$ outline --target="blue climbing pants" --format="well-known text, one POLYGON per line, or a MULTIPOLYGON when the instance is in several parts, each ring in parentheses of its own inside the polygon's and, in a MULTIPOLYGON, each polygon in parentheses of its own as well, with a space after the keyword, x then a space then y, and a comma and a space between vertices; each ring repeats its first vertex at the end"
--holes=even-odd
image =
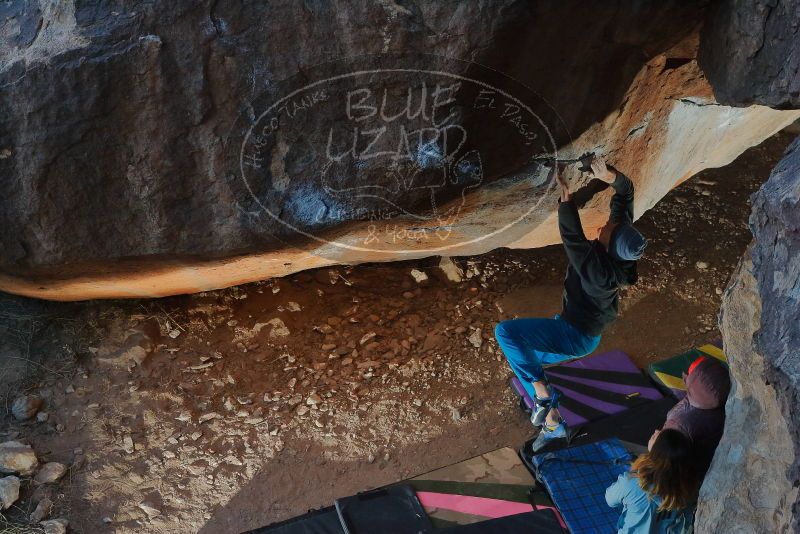
POLYGON ((600 342, 602 336, 588 336, 557 315, 553 319, 539 318, 523 318, 500 322, 495 328, 495 336, 511 368, 520 380, 532 399, 536 396, 532 383, 544 379, 543 365, 556 364, 588 355, 596 349, 600 342))

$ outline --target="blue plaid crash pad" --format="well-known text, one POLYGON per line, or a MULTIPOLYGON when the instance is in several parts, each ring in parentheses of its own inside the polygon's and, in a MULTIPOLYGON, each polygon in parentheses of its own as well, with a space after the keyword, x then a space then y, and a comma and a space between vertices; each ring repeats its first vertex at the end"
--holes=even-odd
POLYGON ((605 490, 616 481, 619 475, 628 471, 632 457, 619 440, 614 438, 602 441, 540 454, 532 456, 531 461, 537 476, 549 492, 554 503, 560 512, 571 533, 576 534, 616 533, 620 510, 609 507, 605 500, 605 490))

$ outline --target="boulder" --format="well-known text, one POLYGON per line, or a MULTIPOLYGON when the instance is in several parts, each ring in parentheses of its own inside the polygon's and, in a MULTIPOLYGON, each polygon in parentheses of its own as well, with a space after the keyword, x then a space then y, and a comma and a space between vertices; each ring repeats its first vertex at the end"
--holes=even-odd
POLYGON ((697 531, 701 533, 732 532, 796 532, 800 526, 798 510, 799 499, 797 481, 800 476, 800 464, 796 452, 800 447, 800 342, 800 291, 800 137, 790 145, 768 180, 752 198, 753 209, 749 224, 755 238, 724 295, 720 322, 725 351, 729 359, 734 385, 726 407, 725 431, 701 491, 696 520, 697 531))
MULTIPOLYGON (((671 0, 634 7, 620 0, 585 5, 489 0, 461 3, 242 3, 132 0, 124 5, 58 2, 33 10, 13 3, 4 11, 6 31, 0 37, 0 175, 0 228, 0 290, 56 300, 170 295, 223 287, 326 265, 477 254, 499 247, 536 247, 559 242, 554 213, 558 198, 544 163, 556 157, 575 158, 589 151, 602 154, 635 180, 637 218, 676 185, 705 168, 725 164, 800 116, 799 112, 719 106, 696 60, 700 28, 707 15, 706 4, 671 0)), ((596 185, 573 169, 568 175, 582 195, 587 231, 599 227, 607 217, 608 191, 588 200, 596 185)))
POLYGON ((0 444, 0 473, 16 473, 24 475, 29 475, 34 471, 38 463, 35 453, 31 447, 16 441, 7 441, 0 444))
POLYGON ((796 67, 800 62, 800 27, 798 23, 798 3, 793 0, 721 0, 716 2, 703 29, 699 57, 701 65, 713 88, 717 101, 729 105, 744 105, 759 104, 777 108, 800 108, 800 71, 796 67))

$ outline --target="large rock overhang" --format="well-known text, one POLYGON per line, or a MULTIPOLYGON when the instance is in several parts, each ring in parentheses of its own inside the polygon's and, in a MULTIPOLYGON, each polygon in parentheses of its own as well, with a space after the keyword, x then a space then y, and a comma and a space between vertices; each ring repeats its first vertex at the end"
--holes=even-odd
MULTIPOLYGON (((620 3, 602 3, 588 10, 565 4, 543 8, 513 1, 466 4, 456 10, 437 2, 410 9, 400 7, 202 6, 182 2, 115 13, 74 1, 11 14, 17 32, 6 33, 0 64, 0 146, 2 247, 0 290, 55 300, 163 296, 235 285, 325 265, 476 254, 500 247, 537 247, 559 242, 553 213, 558 199, 541 161, 593 152, 602 154, 635 181, 637 218, 676 185, 705 168, 723 165, 799 117, 800 113, 758 106, 735 108, 719 105, 696 60, 705 5, 669 2, 629 11, 620 3), (430 113, 389 121, 379 110, 383 94, 401 104, 408 93, 418 103, 426 86, 430 113), (391 146, 403 146, 408 157, 364 157, 372 133, 382 127, 391 146), (340 155, 354 130, 361 145, 344 159, 331 158, 330 141, 335 133, 340 155), (445 132, 461 132, 468 141, 452 152, 442 140, 445 132), (435 132, 431 138, 396 143, 409 131, 435 132)), ((605 222, 608 193, 603 191, 583 205, 582 215, 588 235, 605 222)), ((574 169, 567 172, 576 189, 589 192, 594 184, 574 169)))

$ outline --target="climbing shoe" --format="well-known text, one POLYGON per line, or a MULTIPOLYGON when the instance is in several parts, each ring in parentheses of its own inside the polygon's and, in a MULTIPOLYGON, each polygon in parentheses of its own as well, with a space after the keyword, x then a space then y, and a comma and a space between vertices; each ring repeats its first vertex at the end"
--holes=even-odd
POLYGON ((559 400, 562 394, 559 390, 548 386, 548 390, 550 393, 550 397, 544 398, 534 397, 534 408, 532 411, 530 420, 534 426, 541 427, 544 423, 547 416, 551 409, 558 407, 559 400))
POLYGON ((554 440, 567 438, 567 427, 565 422, 562 420, 555 425, 549 425, 545 424, 531 447, 532 452, 536 453, 554 440))

